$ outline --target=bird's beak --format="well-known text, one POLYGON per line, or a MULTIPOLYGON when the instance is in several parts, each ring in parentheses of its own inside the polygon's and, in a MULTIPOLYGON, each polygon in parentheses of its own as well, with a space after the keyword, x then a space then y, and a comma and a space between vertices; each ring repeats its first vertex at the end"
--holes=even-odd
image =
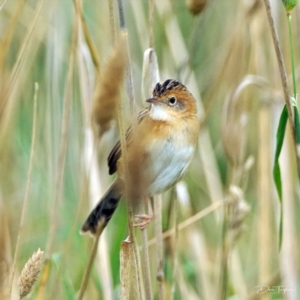
POLYGON ((157 103, 158 102, 157 98, 148 98, 146 101, 146 102, 151 103, 157 103))

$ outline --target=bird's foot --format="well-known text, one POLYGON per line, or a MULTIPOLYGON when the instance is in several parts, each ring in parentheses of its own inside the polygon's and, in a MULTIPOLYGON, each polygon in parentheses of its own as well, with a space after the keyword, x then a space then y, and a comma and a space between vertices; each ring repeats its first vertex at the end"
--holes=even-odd
POLYGON ((135 216, 135 222, 138 222, 134 224, 134 227, 136 227, 140 229, 140 230, 144 230, 146 228, 153 218, 153 214, 148 215, 146 214, 139 214, 135 216))

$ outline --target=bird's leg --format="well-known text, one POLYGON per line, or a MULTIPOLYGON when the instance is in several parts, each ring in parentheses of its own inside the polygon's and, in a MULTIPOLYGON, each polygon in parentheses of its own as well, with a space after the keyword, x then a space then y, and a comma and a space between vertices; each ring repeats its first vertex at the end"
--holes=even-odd
POLYGON ((153 218, 153 211, 151 203, 151 200, 148 196, 147 198, 148 210, 148 214, 139 214, 135 216, 135 221, 138 222, 134 224, 134 227, 136 227, 142 230, 146 228, 153 218))

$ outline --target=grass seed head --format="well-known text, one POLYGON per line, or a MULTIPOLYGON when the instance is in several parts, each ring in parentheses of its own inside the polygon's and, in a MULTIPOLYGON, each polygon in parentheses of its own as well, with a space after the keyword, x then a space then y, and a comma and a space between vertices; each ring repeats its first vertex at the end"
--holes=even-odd
POLYGON ((110 128, 111 122, 115 119, 117 106, 119 100, 120 94, 120 89, 122 85, 127 63, 126 38, 127 38, 123 33, 119 39, 115 47, 111 53, 104 68, 101 73, 97 84, 93 101, 93 105, 92 112, 93 118, 100 129, 100 135, 106 131, 110 128))
POLYGON ((43 256, 44 252, 39 249, 38 250, 35 254, 34 252, 32 256, 25 265, 23 269, 20 277, 18 282, 20 299, 22 299, 27 295, 29 294, 33 286, 37 279, 42 267, 43 261, 43 256))

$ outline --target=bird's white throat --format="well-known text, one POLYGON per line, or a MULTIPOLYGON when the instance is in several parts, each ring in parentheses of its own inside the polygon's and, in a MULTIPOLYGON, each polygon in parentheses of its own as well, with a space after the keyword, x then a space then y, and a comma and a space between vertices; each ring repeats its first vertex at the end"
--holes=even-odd
POLYGON ((168 121, 172 119, 172 117, 168 111, 163 105, 157 104, 152 104, 149 114, 150 118, 154 119, 152 120, 168 121))

